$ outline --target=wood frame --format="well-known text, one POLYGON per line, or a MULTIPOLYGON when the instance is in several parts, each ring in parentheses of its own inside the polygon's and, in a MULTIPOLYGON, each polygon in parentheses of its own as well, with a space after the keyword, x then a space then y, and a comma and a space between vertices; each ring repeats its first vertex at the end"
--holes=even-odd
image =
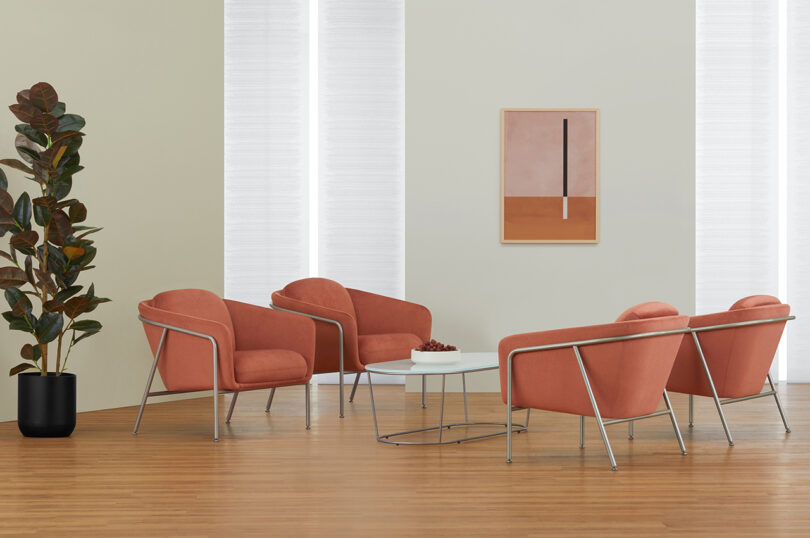
POLYGON ((600 157, 600 109, 596 108, 501 108, 501 155, 500 174, 501 178, 500 205, 500 242, 504 244, 563 244, 567 243, 574 244, 594 244, 599 243, 600 237, 600 183, 599 179, 600 157), (505 239, 505 176, 504 172, 505 156, 505 112, 595 112, 595 196, 596 200, 595 215, 595 239, 579 240, 509 240, 505 239))

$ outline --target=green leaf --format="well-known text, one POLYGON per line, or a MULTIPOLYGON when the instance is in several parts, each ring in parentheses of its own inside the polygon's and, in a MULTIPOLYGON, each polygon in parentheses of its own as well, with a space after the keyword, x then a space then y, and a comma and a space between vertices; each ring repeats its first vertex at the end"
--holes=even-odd
POLYGON ((24 163, 16 159, 1 159, 0 163, 28 174, 34 174, 34 170, 28 166, 24 163))
POLYGON ((57 210, 52 213, 51 218, 51 224, 47 240, 57 245, 62 246, 66 243, 65 242, 73 233, 69 217, 62 210, 57 210))
POLYGON ((4 191, 6 191, 8 187, 8 183, 6 174, 5 173, 1 168, 0 171, 0 188, 4 191))
POLYGON ((30 124, 33 119, 38 115, 41 115, 41 111, 29 103, 17 103, 8 107, 11 111, 19 120, 30 124))
POLYGON ((69 327, 72 329, 83 332, 88 331, 100 331, 103 325, 99 322, 94 320, 82 320, 80 321, 76 321, 69 327))
POLYGON ((13 262, 13 259, 10 254, 7 253, 3 251, 0 251, 0 257, 1 257, 13 262))
POLYGON ((30 230, 31 225, 30 221, 33 213, 31 201, 27 192, 23 192, 18 199, 13 211, 13 216, 16 223, 23 229, 30 230))
POLYGON ((69 211, 69 218, 71 223, 75 223, 82 222, 86 220, 87 214, 87 210, 85 205, 79 202, 78 202, 70 206, 69 211))
POLYGON ((50 114, 58 118, 62 116, 65 113, 66 107, 65 103, 60 101, 61 102, 58 102, 56 106, 51 109, 50 114))
POLYGON ((57 200, 60 200, 68 196, 72 187, 72 176, 67 177, 59 180, 56 184, 54 191, 54 195, 57 200))
POLYGON ((45 82, 40 82, 31 87, 28 98, 32 105, 38 108, 44 112, 49 112, 59 103, 57 94, 54 88, 49 84, 45 82))
POLYGON ((92 305, 90 299, 84 295, 72 298, 65 303, 64 314, 71 319, 74 319, 87 311, 92 305))
POLYGON ((32 286, 36 286, 36 280, 34 276, 33 269, 33 265, 32 256, 28 255, 30 256, 26 256, 24 263, 25 273, 27 280, 32 286))
POLYGON ((12 247, 21 252, 28 255, 34 255, 36 251, 35 249, 39 238, 38 232, 31 230, 27 230, 14 234, 11 238, 10 243, 12 247))
POLYGON ((100 328, 99 330, 92 331, 88 331, 83 333, 79 336, 73 340, 73 345, 74 345, 84 339, 100 332, 100 328))
POLYGON ((30 314, 26 314, 25 317, 7 317, 5 313, 2 315, 9 320, 9 330, 16 330, 28 333, 34 334, 32 327, 36 327, 36 318, 30 314))
POLYGON ((77 293, 83 289, 83 286, 77 285, 75 286, 71 286, 58 292, 54 298, 56 300, 60 302, 64 302, 77 293))
POLYGON ((81 116, 73 114, 64 114, 58 121, 59 124, 57 132, 74 131, 80 131, 86 124, 85 120, 81 116))
POLYGON ((59 313, 44 313, 37 322, 36 327, 36 334, 40 343, 45 344, 52 341, 61 333, 63 325, 63 316, 59 313))
POLYGON ((26 360, 30 361, 35 362, 41 358, 41 350, 39 346, 35 346, 28 344, 23 345, 20 352, 21 357, 26 360))
POLYGON ((46 113, 43 114, 40 114, 34 117, 28 122, 33 128, 42 133, 45 133, 49 135, 55 133, 59 125, 60 120, 46 113))
POLYGON ((7 289, 11 287, 17 287, 25 284, 27 280, 25 273, 20 269, 16 267, 5 267, 0 269, 0 289, 7 289))
POLYGON ((15 287, 6 288, 4 295, 7 302, 12 309, 12 314, 17 317, 21 317, 27 314, 31 314, 33 306, 27 295, 15 287))
POLYGON ((33 142, 44 148, 47 147, 47 139, 46 135, 42 134, 26 124, 17 124, 14 129, 19 133, 23 135, 33 142))
POLYGON ((21 363, 16 366, 10 369, 9 376, 13 376, 18 374, 28 369, 37 368, 37 366, 33 364, 29 363, 21 363))
POLYGON ((63 132, 58 132, 52 137, 51 142, 54 145, 67 140, 74 137, 85 136, 85 134, 78 131, 67 131, 63 132))
POLYGON ((5 190, 0 190, 0 216, 5 217, 10 217, 13 211, 14 201, 10 194, 5 190))

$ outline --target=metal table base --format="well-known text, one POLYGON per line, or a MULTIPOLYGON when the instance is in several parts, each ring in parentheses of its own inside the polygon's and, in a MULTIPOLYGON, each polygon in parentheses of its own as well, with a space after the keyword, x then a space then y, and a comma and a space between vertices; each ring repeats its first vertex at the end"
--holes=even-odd
MULTIPOLYGON (((469 421, 468 417, 465 374, 461 372, 463 390, 465 421, 448 424, 443 424, 444 412, 446 380, 446 376, 451 374, 423 374, 423 384, 426 375, 442 375, 442 394, 439 418, 439 425, 380 435, 376 413, 372 383, 370 373, 367 372, 368 381, 376 438, 378 442, 397 445, 435 445, 458 444, 464 442, 503 435, 507 434, 507 422, 483 422, 469 421), (443 439, 443 433, 455 427, 466 426, 502 426, 505 430, 485 434, 453 439, 443 439), (438 431, 438 437, 436 441, 410 441, 394 439, 401 436, 431 431, 438 431)), ((512 433, 519 433, 527 430, 530 413, 530 409, 526 409, 526 425, 512 422, 512 433)))

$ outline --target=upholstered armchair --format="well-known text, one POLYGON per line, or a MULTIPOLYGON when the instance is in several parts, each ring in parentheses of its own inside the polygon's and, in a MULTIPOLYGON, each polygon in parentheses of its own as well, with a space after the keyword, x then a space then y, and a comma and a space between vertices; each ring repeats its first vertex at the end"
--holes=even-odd
POLYGON ((219 440, 218 394, 233 393, 226 421, 230 421, 238 395, 242 391, 297 385, 305 385, 306 429, 310 428, 310 380, 313 372, 315 344, 315 327, 311 319, 221 298, 207 290, 185 289, 165 292, 139 304, 139 315, 154 357, 133 432, 137 434, 147 399, 151 396, 199 391, 214 390, 214 442, 219 440), (157 369, 167 390, 158 392, 149 392, 157 369))
POLYGON ((272 293, 272 308, 295 313, 315 319, 316 335, 314 373, 340 372, 340 417, 344 417, 344 373, 356 372, 350 403, 353 399, 359 378, 366 364, 409 358, 411 350, 430 338, 432 320, 430 311, 421 305, 359 290, 345 288, 337 282, 322 278, 307 278, 290 283, 283 289, 272 293))
POLYGON ((502 397, 507 406, 507 463, 512 461, 512 412, 517 409, 538 409, 580 415, 580 448, 584 448, 584 417, 595 417, 612 467, 616 471, 616 463, 605 429, 607 425, 666 415, 670 418, 681 452, 687 454, 665 388, 683 335, 687 330, 688 316, 679 316, 675 307, 662 303, 644 303, 627 310, 614 323, 514 335, 502 339, 499 345, 500 376, 502 397), (666 410, 656 410, 663 394, 666 410))
POLYGON ((782 303, 775 297, 764 295, 755 295, 738 300, 728 311, 690 317, 690 333, 684 336, 666 388, 671 391, 689 394, 689 426, 693 427, 693 395, 711 397, 714 401, 729 444, 735 444, 721 406, 728 404, 763 397, 773 396, 787 433, 791 431, 769 372, 787 321, 795 318, 790 313, 790 306, 782 303), (770 390, 762 391, 765 381, 770 385, 770 390))

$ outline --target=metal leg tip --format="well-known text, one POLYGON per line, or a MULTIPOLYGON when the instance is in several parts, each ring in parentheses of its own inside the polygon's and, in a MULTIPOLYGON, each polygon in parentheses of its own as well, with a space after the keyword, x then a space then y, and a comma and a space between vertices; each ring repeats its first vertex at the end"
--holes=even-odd
POLYGON ((613 471, 617 471, 618 470, 616 466, 614 466, 610 469, 613 471))
POLYGON ((694 424, 690 422, 688 426, 689 428, 693 428, 694 426, 694 424))
POLYGON ((732 441, 730 441, 729 444, 729 446, 734 446, 734 442, 732 441))
POLYGON ((511 464, 512 462, 512 460, 511 459, 507 459, 506 462, 506 463, 511 464))
POLYGON ((306 430, 310 430, 312 428, 310 426, 306 426, 306 430))
POLYGON ((219 442, 219 440, 220 439, 216 438, 215 437, 214 442, 219 442))
POLYGON ((682 451, 682 455, 688 455, 688 452, 686 451, 682 451))
POLYGON ((267 407, 265 410, 265 413, 269 413, 270 411, 269 407, 268 409, 267 407))
POLYGON ((629 435, 631 436, 628 436, 629 441, 630 440, 634 440, 634 436, 633 435, 629 435))
POLYGON ((230 420, 226 420, 225 423, 226 424, 230 424, 230 420))
POLYGON ((338 417, 342 419, 343 417, 344 419, 344 415, 342 414, 338 417))
POLYGON ((790 428, 786 428, 786 433, 791 433, 791 429, 790 428))

